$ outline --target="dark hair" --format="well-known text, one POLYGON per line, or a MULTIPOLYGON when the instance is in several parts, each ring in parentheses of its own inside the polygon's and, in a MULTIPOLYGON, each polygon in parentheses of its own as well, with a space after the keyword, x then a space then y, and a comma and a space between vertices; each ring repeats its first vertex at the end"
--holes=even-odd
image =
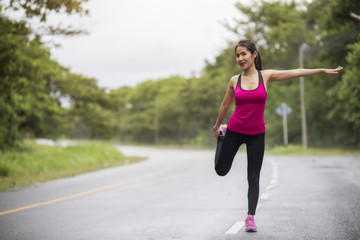
POLYGON ((235 53, 238 46, 239 48, 239 46, 247 48, 250 52, 252 54, 254 54, 255 51, 257 51, 257 55, 254 62, 255 62, 255 68, 258 70, 262 70, 262 66, 260 54, 255 45, 252 41, 248 40, 242 40, 236 45, 235 49, 235 53))

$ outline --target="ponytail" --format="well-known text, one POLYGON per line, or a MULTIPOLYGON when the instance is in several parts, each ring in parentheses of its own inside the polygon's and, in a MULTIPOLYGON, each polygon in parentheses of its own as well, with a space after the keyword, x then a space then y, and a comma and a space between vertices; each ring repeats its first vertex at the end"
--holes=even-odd
POLYGON ((259 51, 257 51, 257 55, 255 59, 255 68, 258 70, 262 70, 262 64, 260 55, 259 51))

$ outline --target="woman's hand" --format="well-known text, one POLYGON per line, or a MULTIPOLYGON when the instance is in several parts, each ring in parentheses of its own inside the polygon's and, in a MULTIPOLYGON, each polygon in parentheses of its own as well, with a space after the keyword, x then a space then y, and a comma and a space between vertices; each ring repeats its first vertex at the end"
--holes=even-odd
POLYGON ((340 66, 335 69, 324 69, 324 73, 329 74, 339 74, 337 73, 343 69, 343 68, 344 67, 340 66))
POLYGON ((218 139, 218 137, 220 134, 220 128, 215 126, 214 125, 213 130, 214 134, 216 139, 218 139))

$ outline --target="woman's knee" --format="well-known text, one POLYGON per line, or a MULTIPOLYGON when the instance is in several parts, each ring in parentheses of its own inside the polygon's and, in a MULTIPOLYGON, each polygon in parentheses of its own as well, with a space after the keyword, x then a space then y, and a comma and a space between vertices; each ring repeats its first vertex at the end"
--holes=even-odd
POLYGON ((222 176, 228 175, 226 174, 229 172, 230 168, 228 167, 226 168, 220 167, 217 165, 216 167, 215 165, 215 170, 217 174, 217 175, 222 176))

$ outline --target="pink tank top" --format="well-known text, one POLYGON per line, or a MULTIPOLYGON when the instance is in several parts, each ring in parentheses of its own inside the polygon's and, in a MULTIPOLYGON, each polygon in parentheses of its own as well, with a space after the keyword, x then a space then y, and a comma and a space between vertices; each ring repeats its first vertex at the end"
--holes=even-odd
POLYGON ((231 131, 247 135, 256 135, 261 134, 265 132, 265 126, 264 115, 265 105, 267 98, 267 94, 264 85, 262 75, 260 71, 258 71, 259 80, 259 84, 257 88, 253 90, 243 90, 241 87, 241 74, 239 77, 234 96, 235 100, 235 110, 230 119, 227 126, 231 131))

